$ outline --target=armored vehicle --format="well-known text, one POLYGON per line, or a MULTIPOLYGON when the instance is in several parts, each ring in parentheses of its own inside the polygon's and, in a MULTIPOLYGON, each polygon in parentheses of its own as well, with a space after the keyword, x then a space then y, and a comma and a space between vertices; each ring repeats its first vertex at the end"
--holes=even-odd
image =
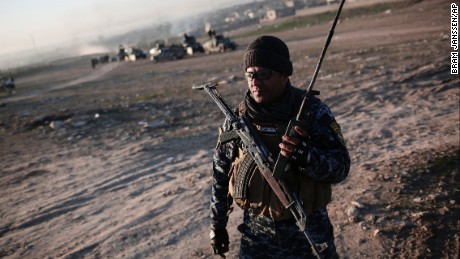
POLYGON ((15 85, 14 78, 10 76, 6 77, 0 76, 0 88, 8 94, 10 94, 14 93, 15 85))
POLYGON ((220 34, 215 36, 210 40, 204 43, 203 46, 205 53, 222 52, 224 52, 228 50, 234 50, 236 49, 238 45, 234 42, 220 34))
POLYGON ((147 54, 143 51, 140 49, 136 48, 132 47, 134 48, 129 48, 127 49, 125 59, 128 61, 135 61, 139 59, 143 59, 147 58, 147 54))
POLYGON ((185 33, 182 41, 184 49, 185 47, 186 52, 188 55, 192 55, 196 53, 203 53, 204 51, 204 49, 202 45, 198 42, 196 40, 194 36, 190 36, 186 34, 185 33))
POLYGON ((150 55, 150 59, 155 63, 157 62, 164 61, 182 59, 185 55, 185 50, 183 46, 175 44, 169 45, 161 44, 157 44, 157 46, 149 51, 150 55))

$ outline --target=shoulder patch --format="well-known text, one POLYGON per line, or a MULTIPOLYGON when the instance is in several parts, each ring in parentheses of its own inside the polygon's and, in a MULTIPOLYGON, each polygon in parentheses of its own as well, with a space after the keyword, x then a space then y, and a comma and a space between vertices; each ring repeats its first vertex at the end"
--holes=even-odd
POLYGON ((333 121, 330 125, 331 128, 335 134, 340 143, 344 146, 346 146, 343 136, 341 132, 341 128, 340 126, 337 122, 333 121))

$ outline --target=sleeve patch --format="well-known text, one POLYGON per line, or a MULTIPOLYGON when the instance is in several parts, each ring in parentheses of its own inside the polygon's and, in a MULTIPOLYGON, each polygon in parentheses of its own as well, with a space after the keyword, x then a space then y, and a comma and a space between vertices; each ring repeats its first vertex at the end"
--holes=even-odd
POLYGON ((335 121, 330 124, 330 126, 331 128, 335 134, 340 143, 344 146, 346 146, 343 136, 341 132, 341 130, 340 125, 336 122, 335 121))

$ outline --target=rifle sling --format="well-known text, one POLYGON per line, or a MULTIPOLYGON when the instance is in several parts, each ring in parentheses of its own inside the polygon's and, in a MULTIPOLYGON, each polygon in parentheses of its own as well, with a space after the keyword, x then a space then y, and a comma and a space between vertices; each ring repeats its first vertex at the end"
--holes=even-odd
POLYGON ((277 181, 272 175, 272 172, 269 170, 262 170, 261 173, 264 178, 270 186, 272 190, 278 198, 283 206, 287 209, 288 209, 292 202, 290 201, 291 199, 287 197, 287 194, 289 194, 289 190, 287 190, 286 185, 284 181, 282 180, 277 181), (286 191, 283 191, 283 189, 286 189, 286 191))

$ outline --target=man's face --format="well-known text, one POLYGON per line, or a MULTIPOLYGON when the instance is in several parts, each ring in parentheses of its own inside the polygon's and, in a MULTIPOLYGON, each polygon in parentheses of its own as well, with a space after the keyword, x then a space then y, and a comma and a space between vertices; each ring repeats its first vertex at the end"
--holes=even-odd
POLYGON ((253 96, 255 101, 260 104, 264 103, 270 103, 278 100, 282 95, 289 79, 287 75, 282 74, 263 67, 249 67, 246 71, 246 78, 248 83, 248 87, 253 96))

